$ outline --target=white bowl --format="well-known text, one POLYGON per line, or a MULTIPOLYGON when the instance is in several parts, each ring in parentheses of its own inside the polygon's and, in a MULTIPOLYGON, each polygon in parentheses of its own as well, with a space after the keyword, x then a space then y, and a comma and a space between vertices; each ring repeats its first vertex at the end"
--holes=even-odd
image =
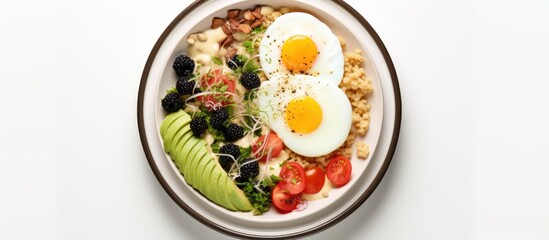
POLYGON ((270 5, 276 8, 284 6, 311 13, 329 26, 335 34, 343 37, 346 41, 348 51, 358 48, 362 49, 366 60, 364 66, 374 88, 374 92, 367 98, 372 107, 370 113, 371 118, 369 131, 363 140, 370 146, 370 156, 365 160, 352 159, 353 169, 351 181, 343 187, 332 190, 328 198, 310 202, 304 211, 281 214, 274 210, 259 216, 254 216, 250 213, 232 212, 213 204, 188 185, 171 160, 163 151, 162 142, 158 129, 165 115, 160 103, 167 90, 175 85, 176 76, 171 66, 176 56, 187 51, 187 34, 201 31, 210 27, 211 19, 216 16, 225 17, 227 9, 242 9, 251 8, 258 4, 267 4, 263 1, 220 0, 218 1, 197 1, 181 12, 166 29, 155 45, 146 64, 141 81, 138 99, 138 122, 142 144, 150 165, 158 180, 169 195, 182 209, 199 221, 208 226, 223 233, 238 237, 253 238, 283 238, 298 237, 314 233, 327 228, 342 220, 360 206, 376 188, 388 167, 395 149, 399 132, 401 112, 400 93, 396 73, 388 53, 379 37, 363 17, 343 1, 332 1, 282 0, 270 5))

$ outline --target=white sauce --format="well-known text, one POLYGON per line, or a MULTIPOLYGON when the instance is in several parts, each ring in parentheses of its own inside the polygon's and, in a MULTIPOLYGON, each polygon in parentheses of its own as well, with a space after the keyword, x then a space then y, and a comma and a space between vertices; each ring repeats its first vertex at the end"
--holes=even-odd
POLYGON ((265 163, 260 161, 259 163, 261 171, 260 172, 259 179, 263 178, 263 175, 268 175, 266 176, 274 175, 278 176, 281 170, 281 168, 280 164, 285 161, 289 158, 289 156, 284 150, 282 151, 281 151, 279 155, 275 158, 270 159, 267 168, 265 163))
POLYGON ((302 198, 305 200, 310 201, 319 200, 324 198, 328 198, 330 190, 332 190, 332 183, 328 180, 326 176, 325 175, 325 180, 324 184, 322 188, 318 193, 314 194, 302 194, 302 198))
POLYGON ((201 33, 190 35, 187 40, 189 44, 188 53, 191 58, 200 63, 204 64, 208 64, 211 60, 211 56, 219 56, 222 60, 225 54, 226 54, 226 50, 224 48, 220 47, 219 43, 227 36, 223 31, 221 27, 214 29, 208 29, 201 33))

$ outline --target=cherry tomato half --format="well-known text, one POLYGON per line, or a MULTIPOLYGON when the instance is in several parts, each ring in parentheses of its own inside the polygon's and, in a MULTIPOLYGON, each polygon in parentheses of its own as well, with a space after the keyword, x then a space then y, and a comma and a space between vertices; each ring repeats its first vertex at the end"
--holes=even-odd
POLYGON ((322 188, 325 182, 325 175, 323 171, 320 167, 310 167, 312 168, 308 168, 305 172, 306 185, 304 190, 303 193, 310 194, 314 194, 319 192, 322 188))
MULTIPOLYGON (((229 79, 227 75, 223 75, 220 70, 214 70, 209 74, 204 76, 202 80, 202 88, 213 92, 219 91, 226 92, 234 93, 236 88, 235 81, 229 79)), ((211 94, 198 97, 199 101, 203 102, 207 108, 211 110, 214 105, 220 105, 224 106, 230 103, 233 95, 227 94, 219 94, 213 93, 211 94)))
POLYGON ((279 210, 283 212, 290 212, 297 208, 297 205, 301 202, 301 198, 300 195, 291 194, 287 191, 282 189, 280 183, 278 183, 274 188, 271 195, 271 199, 274 206, 279 210))
POLYGON ((326 167, 326 176, 335 186, 340 187, 344 185, 349 182, 352 170, 352 167, 349 159, 343 156, 337 156, 332 158, 326 167))
POLYGON ((297 194, 302 193, 305 188, 306 184, 305 173, 303 167, 299 163, 295 162, 286 162, 283 166, 281 170, 279 175, 282 180, 278 183, 282 186, 280 186, 283 190, 287 190, 291 194, 297 194))
POLYGON ((278 156, 282 150, 284 146, 283 142, 282 141, 278 136, 276 133, 271 132, 271 133, 259 137, 257 141, 253 146, 252 150, 255 155, 258 156, 262 156, 260 160, 265 161, 267 157, 269 151, 271 151, 271 153, 270 157, 273 158, 278 156), (263 151, 258 151, 261 149, 263 151))

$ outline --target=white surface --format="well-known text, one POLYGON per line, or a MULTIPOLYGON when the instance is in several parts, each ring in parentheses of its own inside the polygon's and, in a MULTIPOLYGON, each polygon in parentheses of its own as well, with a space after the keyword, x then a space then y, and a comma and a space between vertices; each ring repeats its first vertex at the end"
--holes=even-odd
MULTIPOLYGON (((355 1, 347 1, 361 12, 377 31, 387 46, 398 71, 403 101, 403 118, 401 136, 395 157, 379 188, 363 206, 339 224, 310 238, 320 239, 549 239, 549 132, 547 127, 549 106, 549 75, 546 70, 549 63, 549 3, 543 0, 513 1, 443 1, 429 0, 407 1, 355 1)), ((0 11, 0 239, 214 239, 225 238, 186 215, 163 191, 146 162, 139 139, 136 120, 136 96, 143 66, 154 43, 166 26, 190 1, 59 1, 2 2, 0 11)))

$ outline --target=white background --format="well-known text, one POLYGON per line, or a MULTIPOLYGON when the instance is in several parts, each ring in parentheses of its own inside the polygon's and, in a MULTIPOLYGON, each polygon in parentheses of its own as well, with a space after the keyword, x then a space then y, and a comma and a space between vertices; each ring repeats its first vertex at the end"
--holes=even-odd
MULTIPOLYGON (((354 0, 348 2, 363 14, 383 39, 395 63, 402 91, 403 111, 401 134, 396 154, 384 179, 370 199, 353 214, 334 227, 315 235, 310 239, 549 239, 549 96, 549 0, 510 1, 492 0, 414 0, 354 0)), ((200 224, 179 208, 162 189, 150 170, 142 149, 137 128, 137 95, 140 78, 146 59, 158 37, 175 16, 192 1, 187 0, 167 1, 107 1, 1 1, 0 6, 0 239, 217 239, 226 237, 200 224)))

